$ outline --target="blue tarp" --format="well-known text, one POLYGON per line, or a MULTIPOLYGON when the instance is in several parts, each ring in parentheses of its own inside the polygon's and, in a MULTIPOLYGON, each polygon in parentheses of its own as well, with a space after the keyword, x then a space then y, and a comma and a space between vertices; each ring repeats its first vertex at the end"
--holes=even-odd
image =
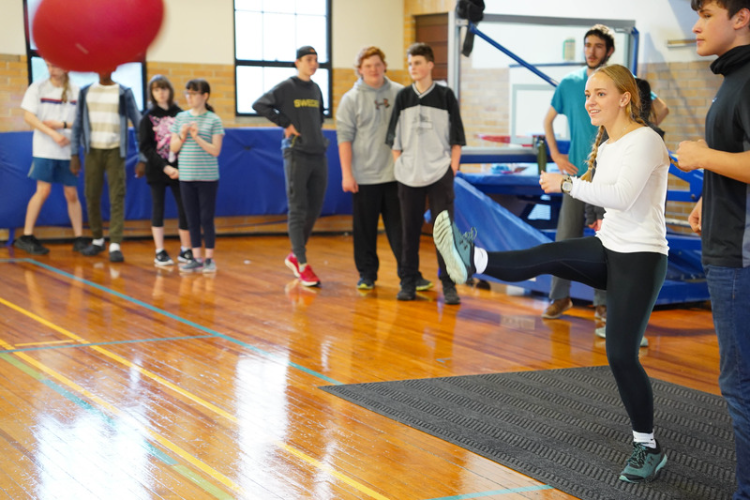
MULTIPOLYGON (((282 156, 280 147, 282 133, 279 128, 227 128, 220 158, 220 176, 216 216, 279 215, 287 213, 282 156)), ((23 226, 27 204, 35 189, 35 181, 26 177, 32 162, 31 144, 32 132, 18 132, 0 133, 0 228, 17 228, 23 226)), ((137 157, 134 145, 134 136, 132 128, 126 165, 127 175, 126 220, 149 220, 151 216, 151 194, 145 178, 135 179, 134 172, 137 157)), ((323 215, 351 214, 351 195, 341 190, 341 174, 335 130, 325 130, 324 133, 331 143, 328 150, 329 179, 323 215)), ((70 224, 67 213, 67 207, 61 186, 55 186, 40 214, 37 226, 66 226, 70 224)), ((101 211, 105 220, 109 220, 109 202, 106 188, 101 211)), ((167 201, 166 218, 177 218, 175 204, 167 201)), ((78 192, 85 206, 82 174, 79 178, 78 192)))

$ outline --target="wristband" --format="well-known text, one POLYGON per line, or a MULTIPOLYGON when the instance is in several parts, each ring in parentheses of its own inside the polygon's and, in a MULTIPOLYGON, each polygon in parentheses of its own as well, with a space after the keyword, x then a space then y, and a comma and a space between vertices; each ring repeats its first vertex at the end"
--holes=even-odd
POLYGON ((67 129, 67 122, 65 121, 63 121, 63 129, 67 129))

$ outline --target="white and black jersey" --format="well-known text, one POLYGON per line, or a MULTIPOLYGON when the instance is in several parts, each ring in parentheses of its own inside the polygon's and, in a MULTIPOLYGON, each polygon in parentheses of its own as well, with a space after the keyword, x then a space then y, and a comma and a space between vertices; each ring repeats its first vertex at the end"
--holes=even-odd
POLYGON ((450 88, 433 83, 424 93, 419 93, 415 84, 401 90, 397 96, 386 139, 386 143, 393 149, 402 151, 395 165, 395 176, 397 181, 412 187, 419 187, 429 185, 441 179, 451 164, 451 150, 454 145, 464 146, 466 142, 457 99, 450 88))

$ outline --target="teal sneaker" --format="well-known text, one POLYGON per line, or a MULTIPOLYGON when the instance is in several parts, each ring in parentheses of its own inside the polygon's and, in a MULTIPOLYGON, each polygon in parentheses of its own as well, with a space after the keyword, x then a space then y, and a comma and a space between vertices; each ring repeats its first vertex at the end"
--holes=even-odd
POLYGON ((474 245, 473 241, 477 233, 473 228, 470 232, 462 234, 457 227, 451 220, 447 211, 442 211, 435 220, 433 234, 435 245, 443 258, 449 275, 456 284, 464 284, 476 271, 473 263, 474 245))
POLYGON ((655 480, 660 471, 667 463, 667 458, 657 441, 657 449, 652 449, 647 447, 641 443, 633 443, 633 452, 631 456, 628 460, 625 469, 621 472, 619 479, 626 482, 634 483, 649 482, 655 480))

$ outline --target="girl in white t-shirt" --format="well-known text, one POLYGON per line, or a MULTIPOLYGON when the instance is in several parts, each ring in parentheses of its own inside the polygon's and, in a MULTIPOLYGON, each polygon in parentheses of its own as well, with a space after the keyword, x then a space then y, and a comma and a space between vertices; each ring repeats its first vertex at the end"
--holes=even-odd
POLYGON ((650 380, 639 360, 638 353, 651 312, 666 276, 668 251, 664 214, 669 163, 669 156, 661 137, 644 123, 640 116, 638 87, 630 71, 622 66, 614 65, 598 69, 586 83, 586 108, 593 124, 600 128, 589 162, 589 172, 596 166, 596 176, 591 180, 544 172, 540 177, 540 185, 546 193, 568 192, 573 198, 607 208, 601 228, 595 236, 555 242, 520 251, 490 252, 474 247, 473 239, 461 234, 446 211, 437 216, 434 228, 435 242, 446 263, 447 270, 456 283, 464 283, 471 274, 480 273, 510 282, 524 281, 543 274, 549 274, 607 291, 606 347, 608 360, 633 430, 633 452, 619 478, 627 482, 646 482, 655 479, 668 459, 654 437, 654 404, 650 380), (610 138, 600 145, 604 130, 610 138))
POLYGON ((82 211, 77 190, 78 178, 70 170, 71 149, 70 144, 70 130, 73 124, 79 92, 79 88, 70 82, 68 72, 48 62, 49 79, 32 83, 25 93, 21 106, 25 113, 24 120, 34 129, 33 138, 33 163, 28 176, 37 182, 36 191, 28 203, 23 235, 14 241, 14 246, 34 255, 43 255, 49 252, 32 233, 42 207, 49 195, 53 182, 62 184, 75 239, 73 247, 73 251, 79 251, 86 247, 87 242, 82 236, 82 211))

